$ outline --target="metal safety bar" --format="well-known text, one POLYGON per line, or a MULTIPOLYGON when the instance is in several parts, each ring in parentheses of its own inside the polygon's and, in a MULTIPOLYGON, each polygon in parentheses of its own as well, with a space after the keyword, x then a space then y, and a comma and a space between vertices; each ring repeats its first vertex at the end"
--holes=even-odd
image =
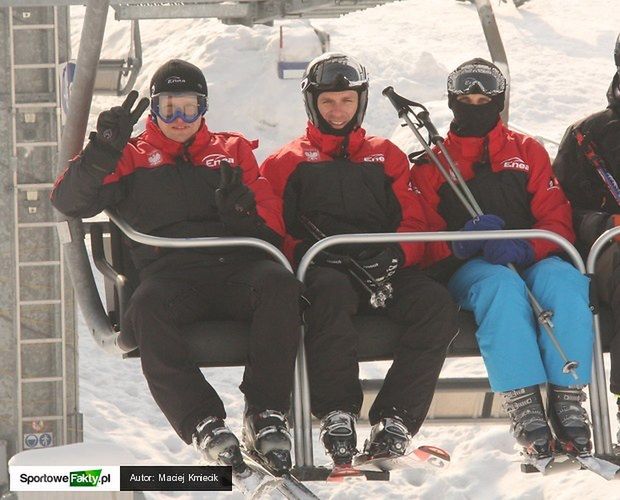
MULTIPOLYGON (((520 239, 542 239, 550 241, 561 247, 568 255, 575 266, 581 273, 585 275, 586 268, 578 252, 573 245, 560 235, 547 230, 531 229, 529 230, 515 230, 456 232, 387 233, 337 235, 325 238, 313 245, 304 255, 298 267, 297 274, 298 279, 303 282, 312 259, 320 252, 332 246, 345 244, 400 243, 481 240, 520 239)), ((310 391, 309 383, 307 374, 303 339, 305 333, 302 326, 302 339, 300 353, 300 365, 303 369, 301 376, 301 391, 303 442, 304 451, 301 466, 308 467, 314 467, 313 454, 310 391)), ((596 451, 600 454, 602 449, 601 406, 599 395, 600 388, 598 384, 599 377, 594 374, 603 369, 603 360, 600 345, 599 331, 595 330, 596 341, 599 346, 599 350, 593 353, 593 359, 592 380, 590 384, 590 403, 593 420, 593 431, 596 451)), ((615 231, 620 234, 620 230, 615 231)))
MULTIPOLYGON (((597 392, 596 396, 599 401, 600 413, 598 416, 598 421, 594 421, 593 425, 598 425, 599 431, 594 433, 594 445, 597 452, 607 456, 613 456, 613 450, 609 412, 606 381, 603 360, 603 354, 600 330, 600 321, 598 308, 593 310, 594 316, 594 329, 595 333, 594 354, 595 360, 600 359, 600 364, 593 364, 593 369, 592 378, 594 383, 590 394, 591 399, 594 400, 593 392, 597 392)), ((594 277, 596 262, 601 252, 614 236, 620 235, 620 227, 615 227, 604 232, 594 243, 591 248, 586 261, 586 267, 587 273, 594 277)))

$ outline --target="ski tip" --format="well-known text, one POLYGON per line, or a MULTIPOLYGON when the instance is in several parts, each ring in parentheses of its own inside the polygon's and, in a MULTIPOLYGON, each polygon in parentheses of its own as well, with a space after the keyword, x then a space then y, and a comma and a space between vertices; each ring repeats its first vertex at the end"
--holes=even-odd
POLYGON ((340 482, 352 480, 366 480, 365 474, 361 471, 357 469, 351 464, 346 464, 344 465, 340 465, 334 466, 330 474, 326 479, 327 482, 340 482))
POLYGON ((422 445, 415 449, 413 452, 420 458, 428 460, 431 456, 439 458, 443 461, 450 462, 451 458, 450 454, 445 450, 441 448, 435 446, 427 445, 422 445))

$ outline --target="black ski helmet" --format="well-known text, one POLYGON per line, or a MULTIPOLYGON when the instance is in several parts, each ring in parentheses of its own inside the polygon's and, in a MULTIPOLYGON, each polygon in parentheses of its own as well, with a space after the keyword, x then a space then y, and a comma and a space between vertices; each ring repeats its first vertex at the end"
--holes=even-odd
POLYGON ((318 112, 317 103, 318 96, 323 92, 332 92, 354 90, 358 93, 358 106, 356 114, 345 128, 347 132, 361 125, 366 111, 368 100, 368 77, 365 67, 353 58, 343 53, 335 52, 327 52, 311 61, 305 71, 301 84, 307 116, 312 123, 324 132, 335 133, 318 112))
POLYGON ((452 103, 456 100, 459 95, 478 94, 484 94, 491 98, 498 106, 500 112, 504 108, 506 84, 506 80, 500 69, 494 64, 482 58, 475 58, 461 64, 448 76, 447 83, 447 87, 449 99, 449 107, 452 108, 452 103))

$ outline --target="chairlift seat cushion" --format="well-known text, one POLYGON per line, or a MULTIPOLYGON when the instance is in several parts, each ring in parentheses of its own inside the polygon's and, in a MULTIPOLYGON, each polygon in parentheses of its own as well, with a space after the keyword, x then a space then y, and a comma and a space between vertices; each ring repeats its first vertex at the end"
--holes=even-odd
MULTIPOLYGON (((244 365, 248 354, 249 323, 236 321, 205 321, 187 327, 184 332, 198 365, 206 367, 219 367, 244 365)), ((398 344, 398 339, 404 332, 406 327, 382 316, 355 316, 354 323, 359 332, 358 357, 359 361, 375 361, 392 359, 398 344)), ((448 353, 448 357, 475 356, 480 355, 475 336, 476 325, 472 313, 463 311, 460 314, 460 331, 451 344, 448 353)), ((600 314, 604 350, 608 351, 612 333, 612 320, 610 311, 605 307, 600 314)), ((134 357, 140 356, 137 350, 127 356, 134 357)))

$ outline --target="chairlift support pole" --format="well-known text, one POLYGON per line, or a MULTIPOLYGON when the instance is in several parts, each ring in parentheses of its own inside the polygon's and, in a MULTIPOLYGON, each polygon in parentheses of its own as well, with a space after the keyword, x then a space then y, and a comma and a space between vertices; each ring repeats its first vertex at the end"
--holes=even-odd
MULTIPOLYGON (((71 158, 81 151, 86 131, 96 75, 104 34, 109 4, 109 0, 89 0, 86 7, 77 61, 77 71, 69 101, 70 112, 67 116, 62 136, 58 158, 57 173, 63 171, 71 158)), ((60 241, 63 245, 65 257, 78 304, 94 337, 103 348, 114 353, 116 335, 98 294, 89 260, 83 240, 84 234, 81 219, 69 218, 56 211, 60 241)))
POLYGON ((510 80, 510 72, 507 57, 495 16, 491 5, 490 0, 474 0, 475 4, 486 40, 492 60, 500 69, 506 80, 505 103, 503 111, 501 113, 501 117, 504 123, 508 124, 509 120, 510 80))

